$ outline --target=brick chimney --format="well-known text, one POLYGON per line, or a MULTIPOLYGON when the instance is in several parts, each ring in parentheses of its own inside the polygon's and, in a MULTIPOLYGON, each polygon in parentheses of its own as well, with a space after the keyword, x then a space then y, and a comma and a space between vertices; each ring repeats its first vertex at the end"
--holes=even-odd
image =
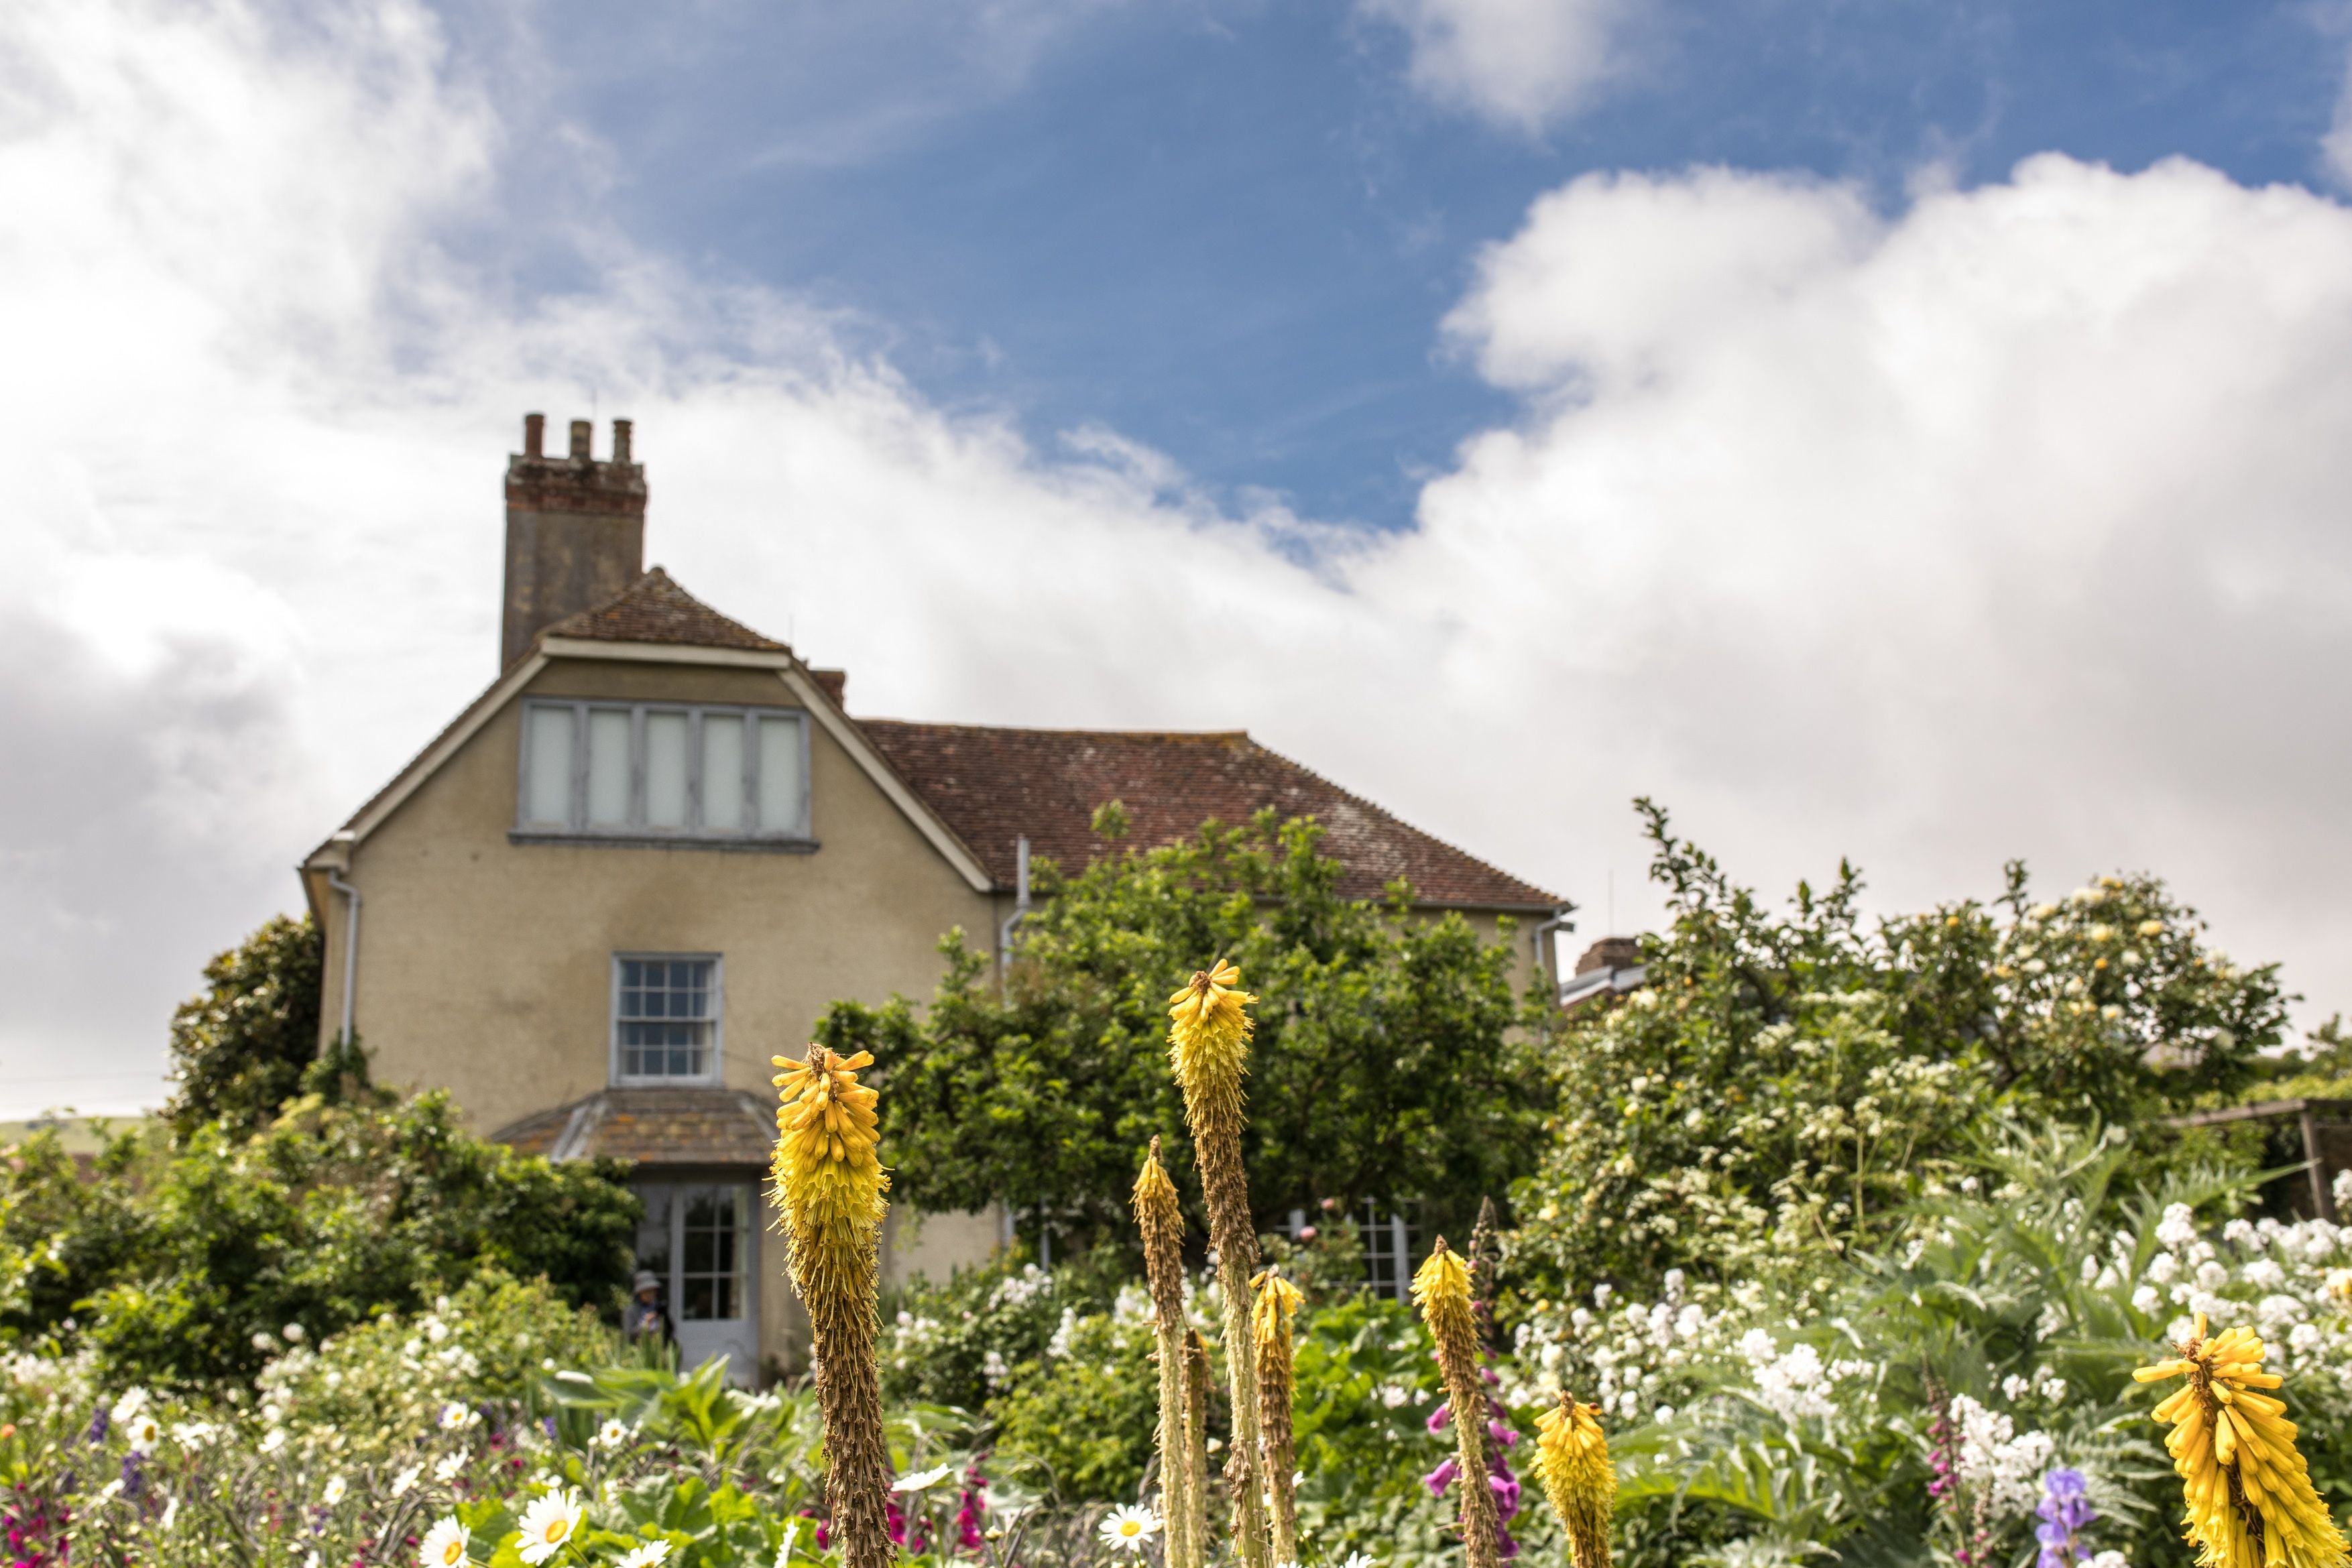
POLYGON ((551 458, 544 454, 545 417, 534 412, 524 416, 524 452, 510 456, 505 482, 506 517, 505 580, 501 635, 501 669, 510 667, 529 652, 537 634, 553 622, 610 601, 642 574, 644 522, 647 496, 643 465, 631 460, 631 421, 614 420, 611 460, 599 462, 591 456, 591 422, 571 421, 568 455, 551 458))

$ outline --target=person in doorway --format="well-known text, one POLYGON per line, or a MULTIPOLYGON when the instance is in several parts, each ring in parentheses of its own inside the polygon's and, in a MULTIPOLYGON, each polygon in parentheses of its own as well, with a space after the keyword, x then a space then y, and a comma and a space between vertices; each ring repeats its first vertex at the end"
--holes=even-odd
POLYGON ((623 1332, 631 1340, 650 1339, 666 1344, 673 1339, 673 1332, 668 1315, 660 1300, 661 1281, 654 1272, 641 1270, 635 1275, 634 1282, 635 1296, 624 1312, 623 1332))

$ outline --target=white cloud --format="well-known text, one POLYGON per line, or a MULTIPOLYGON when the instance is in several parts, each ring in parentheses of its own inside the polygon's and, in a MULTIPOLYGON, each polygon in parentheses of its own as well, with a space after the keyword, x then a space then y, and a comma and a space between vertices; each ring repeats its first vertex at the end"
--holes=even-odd
POLYGON ((1448 658, 1535 674, 1573 716, 1554 800, 1581 823, 1633 787, 1653 788, 1769 885, 1854 852, 1895 903, 1985 889, 2000 856, 2023 852, 2060 878, 2122 863, 2171 874, 2246 956, 2277 956, 2328 1007, 2346 1002, 2351 847, 2335 783, 2352 764, 2352 706, 2337 676, 2352 652, 2352 534, 2341 502, 2352 472, 2352 212, 2292 187, 2252 191, 2182 161, 2128 176, 2048 155, 1988 188, 1927 195, 1895 219, 1874 218, 1843 188, 1722 171, 1580 180, 1537 203, 1523 231, 1491 252, 1450 329, 1489 375, 1528 394, 1527 424, 1481 435, 1423 496, 1421 535, 1360 586, 1410 619, 1485 599, 1448 658))
POLYGON ((1647 790, 1768 889, 1858 854, 1891 904, 1991 888, 2001 856, 2023 852, 2058 878, 2126 863, 2172 874, 2245 957, 2277 956, 2327 1006, 2352 1001, 2352 928, 2336 892, 2352 874, 2336 783, 2347 770, 2352 560, 2339 499, 2352 488, 2352 214, 2300 190, 2248 190, 2185 162, 2126 176, 2054 158, 1885 217, 1837 185, 1718 171, 1584 179, 1546 197, 1486 262, 1448 330, 1487 375, 1525 396, 1525 418, 1468 443, 1402 538, 1344 537, 1272 505, 1236 517, 1160 455, 1092 427, 1040 454, 998 420, 944 413, 786 298, 705 281, 585 218, 561 235, 593 277, 579 293, 535 298, 445 237, 490 225, 538 158, 470 87, 410 0, 364 0, 290 31, 236 1, 36 0, 0 10, 0 332, 21 371, 0 383, 0 462, 15 481, 0 625, 0 727, 37 765, 0 768, 0 1092, 108 1103, 159 1059, 164 1020, 207 954, 298 896, 289 865, 487 681, 495 664, 499 466, 523 409, 633 413, 654 486, 649 553, 724 609, 850 671, 857 711, 983 721, 1197 727, 1238 725, 1470 848, 1597 905, 1612 870, 1622 915, 1645 914, 1625 800, 1647 790))
POLYGON ((1402 27, 1410 41, 1409 79, 1417 90, 1440 104, 1471 112, 1504 126, 1532 133, 1582 105, 1615 63, 1614 44, 1626 7, 1622 0, 1359 0, 1361 13, 1402 27))

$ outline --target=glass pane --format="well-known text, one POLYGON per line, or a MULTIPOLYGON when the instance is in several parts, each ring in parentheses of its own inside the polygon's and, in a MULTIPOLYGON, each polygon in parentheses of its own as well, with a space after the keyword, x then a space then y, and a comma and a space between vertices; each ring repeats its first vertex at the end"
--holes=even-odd
POLYGON ((623 826, 627 824, 630 787, 630 742, 631 715, 625 710, 596 709, 590 712, 587 819, 590 825, 601 827, 623 826))
POLYGON ((788 718, 764 718, 760 721, 760 750, 759 815, 761 831, 767 832, 799 832, 803 819, 803 782, 802 777, 798 720, 788 718))
POLYGON ((684 1281, 684 1309, 679 1316, 686 1321, 710 1321, 718 1315, 714 1311, 713 1282, 709 1277, 688 1277, 684 1281))
POLYGON ((647 713, 646 719, 646 822, 656 828, 680 829, 688 825, 688 717, 683 713, 647 713))
POLYGON ((734 716, 706 716, 702 722, 702 824, 708 831, 737 832, 744 827, 744 772, 743 719, 734 716))
POLYGON ((572 821, 572 779, 574 715, 569 708, 534 707, 528 710, 529 725, 526 744, 527 798, 524 819, 530 823, 550 826, 569 826, 572 821))
POLYGON ((667 1279, 669 1274, 671 1193, 667 1187, 646 1186, 636 1188, 644 1206, 644 1213, 637 1228, 636 1249, 637 1266, 667 1279))

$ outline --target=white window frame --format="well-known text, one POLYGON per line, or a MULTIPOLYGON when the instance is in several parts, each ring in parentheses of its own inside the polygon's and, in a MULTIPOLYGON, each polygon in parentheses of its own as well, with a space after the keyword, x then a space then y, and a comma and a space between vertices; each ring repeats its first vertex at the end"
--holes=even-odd
POLYGON ((608 998, 608 1082, 615 1087, 710 1086, 723 1083, 725 998, 723 954, 706 952, 625 951, 612 954, 608 998), (625 1060, 621 1032, 622 1023, 648 1020, 622 1019, 620 1009, 624 964, 629 962, 709 962, 710 1035, 708 1071, 695 1075, 656 1074, 627 1074, 623 1071, 625 1060))
POLYGON ((522 703, 514 826, 509 836, 516 841, 598 842, 642 844, 681 843, 758 848, 812 849, 811 716, 800 707, 534 697, 522 703), (709 717, 735 718, 744 722, 744 796, 751 815, 757 817, 761 749, 758 726, 762 720, 790 720, 797 737, 801 789, 797 821, 783 828, 712 828, 703 822, 703 722, 709 717), (655 827, 646 821, 646 717, 648 714, 681 714, 687 717, 688 825, 681 828, 655 827), (590 714, 625 711, 630 718, 629 789, 625 822, 593 826, 587 820, 590 714), (559 825, 533 821, 529 814, 532 790, 530 728, 536 711, 568 710, 572 716, 567 821, 559 825))

